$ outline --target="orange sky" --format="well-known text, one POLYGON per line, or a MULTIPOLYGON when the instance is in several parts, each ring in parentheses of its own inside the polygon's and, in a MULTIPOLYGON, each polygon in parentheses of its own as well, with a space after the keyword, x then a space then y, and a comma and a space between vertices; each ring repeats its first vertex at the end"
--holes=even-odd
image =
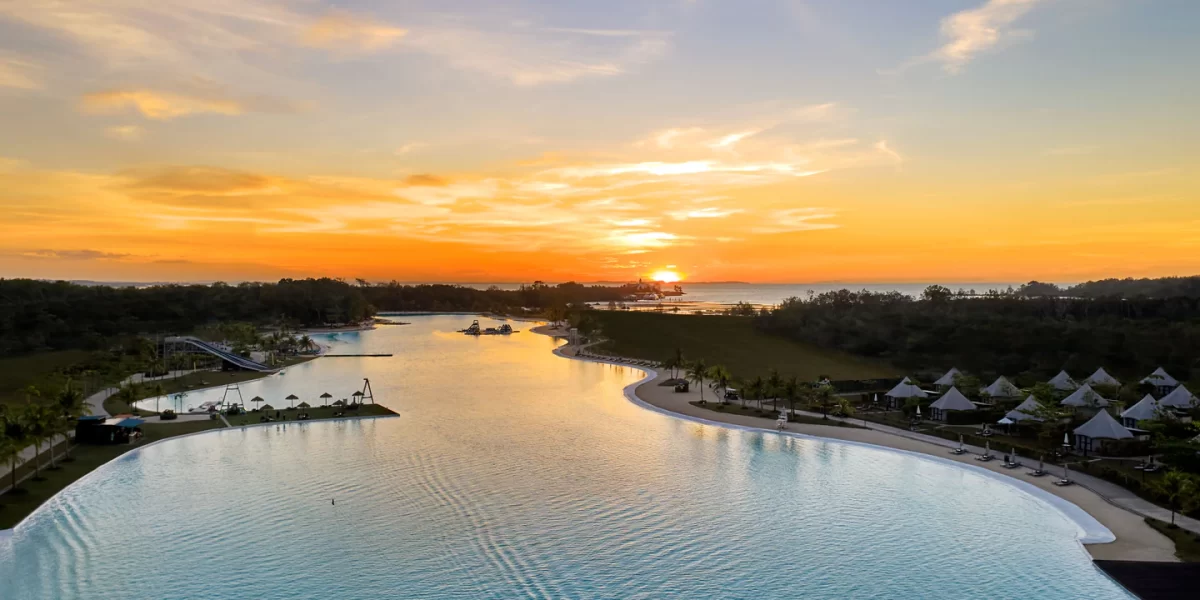
POLYGON ((435 4, 401 13, 388 4, 361 2, 352 11, 313 3, 166 0, 150 9, 123 2, 80 5, 69 12, 49 0, 31 0, 18 10, 0 7, 0 138, 0 276, 132 281, 238 280, 317 276, 413 281, 630 280, 674 264, 687 279, 777 282, 1072 281, 1113 276, 1200 274, 1200 214, 1195 107, 1196 78, 1183 77, 1200 53, 1172 52, 1146 40, 1112 38, 1114 27, 1179 21, 1180 16, 1111 3, 975 0, 943 13, 881 4, 871 10, 818 1, 748 16, 712 2, 615 3, 601 15, 576 2, 541 10, 520 1, 449 15, 435 4))

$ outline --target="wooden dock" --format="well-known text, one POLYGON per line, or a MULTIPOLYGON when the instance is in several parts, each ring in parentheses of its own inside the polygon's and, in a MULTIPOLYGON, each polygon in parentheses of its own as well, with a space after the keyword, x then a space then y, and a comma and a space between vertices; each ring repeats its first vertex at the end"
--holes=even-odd
POLYGON ((325 357, 391 357, 394 355, 390 353, 381 353, 379 354, 328 354, 322 355, 325 357))

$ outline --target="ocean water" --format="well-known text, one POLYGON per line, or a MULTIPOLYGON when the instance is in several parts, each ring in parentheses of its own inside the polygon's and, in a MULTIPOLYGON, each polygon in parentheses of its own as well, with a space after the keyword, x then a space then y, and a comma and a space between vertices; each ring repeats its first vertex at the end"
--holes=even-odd
MULTIPOLYGON (((277 407, 289 392, 310 400, 325 391, 346 396, 369 377, 378 402, 398 410, 400 417, 358 421, 276 424, 197 435, 153 445, 117 460, 67 490, 23 524, 0 550, 0 599, 89 598, 231 599, 486 598, 916 598, 1113 599, 1130 597, 1095 568, 1077 541, 1077 526, 1038 498, 968 470, 887 450, 718 427, 665 416, 630 403, 621 391, 642 376, 630 368, 577 362, 551 355, 555 341, 525 332, 506 337, 473 338, 452 333, 470 320, 455 316, 404 317, 414 324, 331 336, 341 352, 393 352, 392 358, 327 358, 288 369, 284 375, 241 386, 246 397, 261 395, 277 407)), ((196 404, 221 389, 187 399, 196 404)))

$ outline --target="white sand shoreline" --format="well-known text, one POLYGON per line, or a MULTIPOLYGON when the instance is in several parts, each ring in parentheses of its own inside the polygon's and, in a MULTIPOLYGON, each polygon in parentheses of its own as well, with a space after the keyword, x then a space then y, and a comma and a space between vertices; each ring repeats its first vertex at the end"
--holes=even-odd
MULTIPOLYGON (((690 405, 690 401, 699 397, 694 393, 676 395, 671 388, 657 385, 665 375, 647 367, 574 356, 567 346, 561 346, 553 351, 561 357, 633 368, 644 372, 648 375, 625 389, 625 397, 638 406, 677 418, 710 425, 749 431, 772 433, 823 441, 839 442, 882 450, 900 452, 920 458, 967 468, 971 471, 1011 485, 1044 502, 1074 523, 1078 529, 1077 540, 1093 559, 1176 562, 1174 543, 1147 525, 1141 517, 1112 504, 1099 495, 1080 486, 1056 487, 1049 482, 1056 478, 1021 479, 991 463, 973 464, 971 456, 951 456, 945 447, 876 430, 795 423, 789 425, 790 431, 780 432, 763 427, 763 419, 716 412, 690 405)), ((563 338, 563 332, 542 326, 532 329, 536 333, 563 338)))

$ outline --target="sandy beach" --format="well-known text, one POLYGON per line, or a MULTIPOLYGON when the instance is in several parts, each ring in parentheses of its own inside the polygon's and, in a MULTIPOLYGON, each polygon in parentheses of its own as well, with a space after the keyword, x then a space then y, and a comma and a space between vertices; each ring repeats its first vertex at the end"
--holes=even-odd
MULTIPOLYGON (((1098 494, 1077 485, 1062 487, 1051 484, 1057 477, 1049 476, 1037 478, 1025 476, 1026 469, 1005 470, 998 461, 985 462, 975 461, 972 454, 954 456, 944 446, 870 429, 790 423, 787 431, 817 437, 861 443, 924 454, 989 470, 1010 479, 1016 479, 1070 502, 1090 515, 1111 531, 1117 540, 1111 542, 1085 544, 1085 548, 1094 559, 1144 561, 1176 561, 1174 543, 1147 525, 1142 517, 1110 503, 1098 494)), ((675 393, 673 387, 659 385, 670 373, 659 373, 635 388, 634 392, 638 399, 657 408, 688 417, 774 432, 774 421, 769 419, 722 413, 694 406, 689 403, 700 399, 699 391, 694 389, 687 393, 675 393)), ((565 330, 543 325, 530 330, 535 333, 562 338, 568 336, 565 330)), ((557 351, 564 357, 574 357, 576 349, 567 345, 557 351)))

